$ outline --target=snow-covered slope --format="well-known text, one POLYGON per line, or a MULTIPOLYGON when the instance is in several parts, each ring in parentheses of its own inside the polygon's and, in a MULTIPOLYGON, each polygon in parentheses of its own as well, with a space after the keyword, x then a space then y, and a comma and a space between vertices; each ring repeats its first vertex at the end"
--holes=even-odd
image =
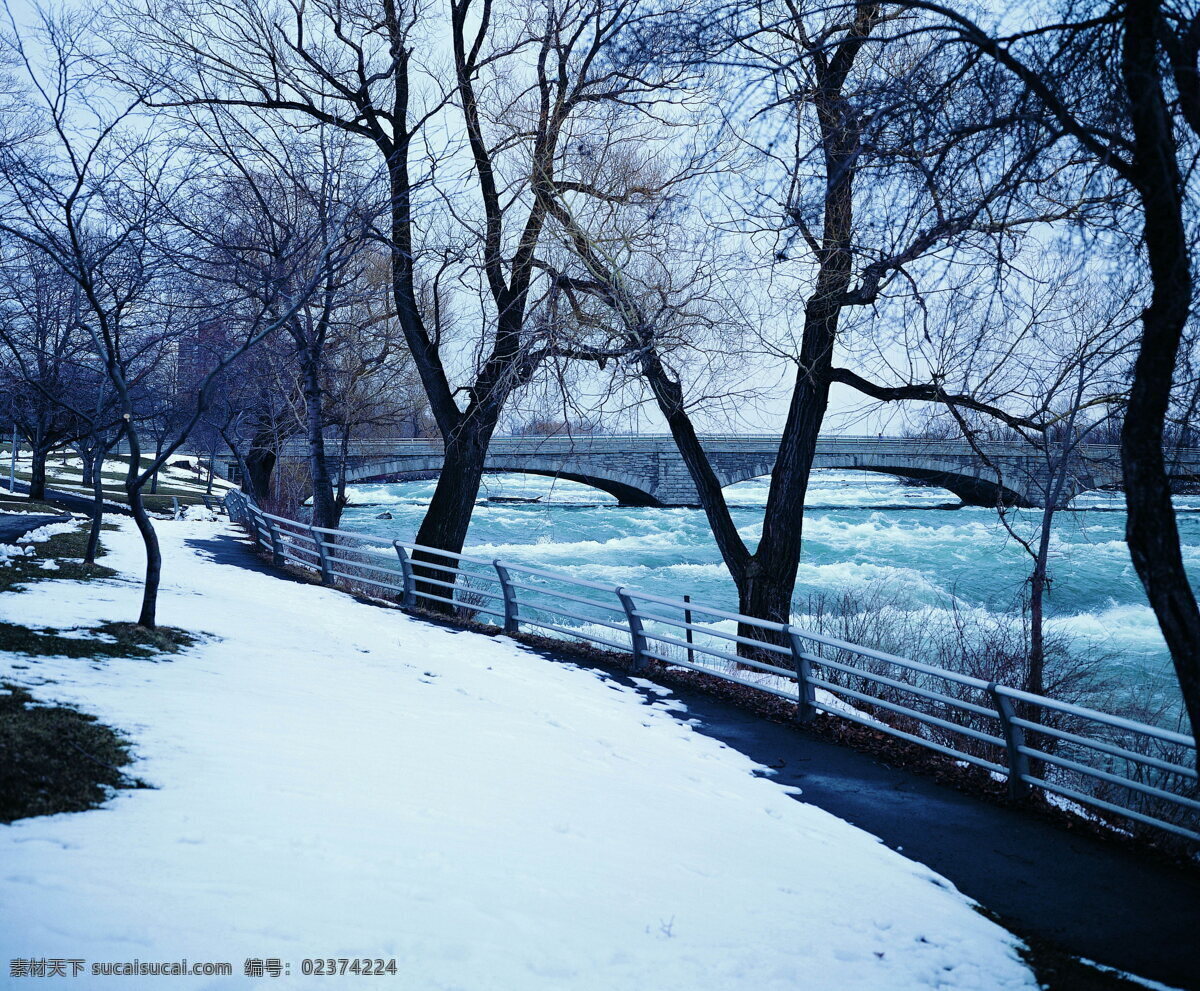
MULTIPOLYGON (((132 735, 139 759, 133 770, 157 789, 121 792, 102 809, 0 825, 0 950, 4 957, 231 961, 235 978, 174 978, 171 987, 317 987, 327 981, 299 975, 305 957, 396 958, 398 974, 367 979, 397 989, 670 991, 984 989, 1035 988, 1010 935, 981 916, 943 880, 839 819, 794 799, 749 760, 680 721, 677 701, 614 685, 591 671, 543 659, 510 641, 432 627, 319 587, 296 584, 209 559, 234 541, 226 523, 174 522, 159 525, 166 560, 160 620, 212 635, 187 653, 157 662, 36 660, 0 653, 0 676, 32 685, 38 697, 74 702, 132 735), (245 958, 281 958, 292 977, 243 978, 245 958)), ((122 582, 44 582, 0 599, 0 618, 61 627, 133 618, 138 598, 139 543, 126 521, 104 563, 132 577, 122 582)), ((121 988, 160 987, 161 978, 124 978, 121 988)))
MULTIPOLYGON (((158 492, 163 495, 198 498, 208 493, 206 472, 180 467, 184 464, 207 466, 208 461, 194 455, 178 454, 160 469, 158 492)), ((47 484, 54 489, 89 496, 93 494, 91 485, 82 485, 83 462, 79 455, 70 450, 58 450, 49 456, 46 463, 47 484)), ((113 456, 106 461, 103 468, 105 496, 119 503, 126 500, 123 484, 124 475, 128 465, 128 457, 113 456)), ((19 482, 29 482, 32 472, 32 456, 28 450, 19 450, 16 462, 16 477, 19 482)), ((3 445, 0 449, 0 490, 8 491, 11 460, 11 445, 3 445)), ((220 476, 214 476, 211 496, 218 499, 237 486, 220 476)), ((151 495, 148 486, 144 495, 151 495)))

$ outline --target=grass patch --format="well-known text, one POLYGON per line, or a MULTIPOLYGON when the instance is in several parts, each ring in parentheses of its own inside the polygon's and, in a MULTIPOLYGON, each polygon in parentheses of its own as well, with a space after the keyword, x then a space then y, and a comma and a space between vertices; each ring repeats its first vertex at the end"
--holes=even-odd
POLYGON ((167 653, 177 653, 197 642, 197 637, 183 630, 170 627, 160 627, 152 630, 130 623, 107 623, 88 628, 77 628, 63 632, 53 628, 35 628, 0 621, 0 650, 32 656, 62 656, 73 658, 123 657, 132 658, 155 658, 167 653))
MULTIPOLYGON (((181 506, 203 505, 202 497, 194 492, 188 493, 181 493, 173 497, 167 489, 165 493, 161 486, 158 494, 152 495, 146 493, 143 497, 143 502, 147 510, 151 512, 171 512, 174 508, 173 498, 177 498, 181 506)), ((220 493, 213 497, 220 498, 220 493)))
MULTIPOLYGON (((36 556, 12 559, 4 566, 0 566, 0 591, 19 591, 22 585, 50 579, 83 580, 114 577, 117 573, 113 570, 98 564, 85 564, 82 559, 86 550, 88 535, 88 526, 81 526, 75 530, 58 534, 33 545, 36 550, 36 556), (56 567, 50 570, 43 567, 43 561, 54 559, 56 567)), ((101 544, 96 557, 103 557, 106 552, 101 544)), ((104 525, 101 529, 117 529, 109 525, 104 525)))
MULTIPOLYGON (((196 505, 201 503, 207 486, 207 468, 203 469, 198 477, 192 470, 179 467, 178 461, 195 461, 182 455, 168 462, 160 474, 158 492, 151 495, 148 482, 142 493, 148 509, 153 512, 169 512, 173 507, 171 496, 177 497, 182 505, 196 505)), ((93 493, 90 485, 84 487, 82 465, 76 461, 63 461, 59 454, 52 454, 47 461, 47 486, 91 498, 93 493)), ((124 487, 129 456, 116 455, 106 459, 100 475, 105 499, 116 503, 127 504, 128 500, 124 487)), ((229 486, 228 480, 217 475, 211 497, 220 498, 229 486)), ((21 481, 29 483, 32 470, 27 462, 18 467, 16 477, 21 481)), ((143 468, 148 468, 153 459, 152 455, 143 455, 141 463, 143 468)), ((3 459, 8 447, 0 446, 0 469, 6 468, 3 459)), ((27 457, 28 451, 22 453, 27 457)))
MULTIPOLYGON (((150 495, 148 485, 143 493, 143 501, 150 510, 158 512, 161 507, 171 508, 171 496, 177 496, 181 504, 199 504, 202 500, 203 489, 180 489, 160 485, 158 493, 150 495)), ((90 500, 93 495, 92 490, 79 485, 48 480, 48 488, 81 496, 90 500)), ((105 501, 117 504, 128 505, 126 490, 105 488, 103 494, 105 501)), ((211 498, 220 498, 224 492, 216 491, 211 498)))
MULTIPOLYGON (((89 535, 87 526, 80 526, 76 530, 57 534, 44 541, 34 544, 42 558, 51 557, 58 559, 82 559, 85 554, 89 535)), ((101 545, 97 550, 97 557, 105 556, 107 552, 101 545)))
POLYGON ((113 789, 148 786, 120 769, 131 761, 127 743, 114 729, 71 707, 40 705, 23 687, 3 682, 0 693, 0 822, 8 823, 25 817, 91 809, 105 801, 113 789))
POLYGON ((56 502, 31 500, 25 497, 19 496, 6 496, 0 497, 0 511, 13 512, 36 513, 50 515, 58 515, 71 512, 70 509, 56 502))

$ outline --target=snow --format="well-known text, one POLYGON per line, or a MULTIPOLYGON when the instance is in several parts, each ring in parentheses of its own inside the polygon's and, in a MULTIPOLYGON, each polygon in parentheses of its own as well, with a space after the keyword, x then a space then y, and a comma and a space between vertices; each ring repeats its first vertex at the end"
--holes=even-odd
MULTIPOLYGON (((194 649, 158 661, 39 659, 0 653, 0 678, 27 684, 38 698, 77 704, 130 735, 139 757, 130 771, 156 788, 118 792, 101 810, 22 820, 0 829, 0 950, 7 956, 108 960, 230 960, 236 978, 176 977, 176 988, 331 986, 335 980, 298 976, 304 957, 395 958, 399 975, 373 979, 390 987, 519 991, 646 988, 654 991, 987 989, 1037 988, 1010 935, 981 915, 947 881, 770 781, 763 768, 672 714, 684 707, 659 685, 622 686, 584 668, 545 659, 512 641, 431 626, 330 590, 250 570, 228 523, 178 521, 158 524, 165 562, 159 621, 207 634, 194 649), (248 956, 290 962, 292 980, 241 977, 248 956)), ((134 617, 140 596, 140 544, 129 520, 119 520, 104 563, 128 577, 84 583, 43 582, 0 600, 0 618, 63 629, 134 617)), ((159 987, 147 978, 122 981, 122 987, 159 987)))
POLYGON ((0 566, 8 566, 14 559, 22 558, 35 554, 34 548, 20 545, 0 544, 0 566))
POLYGON ((18 544, 29 544, 43 542, 58 534, 74 532, 78 525, 74 522, 57 522, 44 525, 26 533, 18 539, 18 544))

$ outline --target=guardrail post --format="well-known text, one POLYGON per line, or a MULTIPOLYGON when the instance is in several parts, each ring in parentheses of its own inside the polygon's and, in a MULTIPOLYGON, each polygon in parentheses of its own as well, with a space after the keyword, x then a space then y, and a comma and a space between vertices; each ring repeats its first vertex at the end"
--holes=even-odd
POLYGON ((286 564, 281 537, 278 527, 270 520, 265 520, 271 540, 272 563, 278 566, 282 566, 286 564))
POLYGON ((636 605, 630 595, 625 591, 624 587, 618 587, 615 591, 620 600, 626 614, 631 636, 631 651, 634 671, 638 671, 644 668, 646 664, 645 652, 649 648, 641 619, 635 613, 636 605))
POLYGON ((516 590, 511 584, 508 570, 498 559, 493 561, 493 565, 499 577, 504 605, 504 617, 503 628, 505 633, 519 633, 519 606, 516 594, 516 590))
POLYGON ((987 690, 992 699, 998 714, 1006 747, 1008 764, 1008 793, 1010 798, 1017 800, 1027 797, 1030 791, 1030 785, 1023 778, 1030 773, 1028 758, 1019 749, 1024 746, 1024 736, 1023 729, 1012 722, 1015 715, 1011 700, 999 692, 995 682, 989 682, 987 690))
POLYGON ((401 565, 403 586, 402 603, 403 608, 412 610, 416 608, 415 584, 411 558, 397 539, 393 544, 398 556, 401 565))
POLYGON ((263 536, 265 531, 269 535, 270 524, 260 513, 254 522, 254 532, 256 543, 261 551, 265 551, 269 550, 267 536, 263 536))
POLYGON ((693 620, 693 614, 690 607, 691 599, 690 594, 683 594, 683 600, 685 604, 684 613, 684 619, 686 626, 686 640, 688 644, 687 653, 688 664, 694 664, 694 651, 691 646, 694 642, 692 626, 693 620))
POLYGON ((253 509, 248 512, 248 524, 251 535, 257 549, 265 549, 265 545, 262 537, 261 528, 265 521, 260 521, 260 513, 253 509))
POLYGON ((790 626, 787 631, 790 639, 791 649, 796 674, 798 697, 796 719, 801 722, 810 722, 817 713, 815 706, 815 687, 811 681, 811 664, 807 656, 802 639, 790 626))
POLYGON ((333 584, 334 578, 328 557, 324 534, 320 534, 310 525, 309 532, 314 542, 319 558, 319 567, 323 584, 333 584))

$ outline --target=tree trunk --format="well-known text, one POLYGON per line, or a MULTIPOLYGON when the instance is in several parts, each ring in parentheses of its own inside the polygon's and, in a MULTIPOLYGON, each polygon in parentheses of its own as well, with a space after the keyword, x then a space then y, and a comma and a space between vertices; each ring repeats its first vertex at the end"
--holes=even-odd
MULTIPOLYGON (((106 451, 103 445, 93 454, 90 462, 92 468, 90 481, 93 496, 92 517, 84 560, 84 564, 94 564, 97 556, 104 511, 103 480, 103 464, 106 451)), ((85 469, 89 463, 85 459, 85 469)))
MULTIPOLYGON (((151 480, 150 494, 157 494, 159 477, 159 473, 157 468, 152 475, 151 480)), ((156 461, 161 454, 162 447, 165 440, 165 436, 159 436, 156 440, 155 457, 156 461)), ((140 469, 140 463, 137 467, 140 469)))
POLYGON ((336 499, 339 515, 349 502, 346 491, 347 482, 346 475, 346 469, 349 455, 350 431, 348 424, 343 424, 340 442, 340 459, 336 495, 336 499))
POLYGON ((221 436, 235 459, 238 475, 240 479, 239 486, 242 492, 250 494, 250 475, 245 459, 236 445, 226 432, 222 429, 221 436))
MULTIPOLYGON (((878 10, 871 4, 858 4, 854 27, 817 75, 812 96, 820 122, 826 181, 818 275, 806 305, 797 377, 772 476, 761 538, 752 556, 738 534, 709 461, 701 449, 685 408, 679 383, 669 380, 652 348, 648 348, 641 365, 694 482, 724 560, 737 587, 740 613, 780 625, 790 623, 791 602, 802 549, 804 502, 820 429, 827 409, 834 345, 852 274, 853 197, 860 124, 841 91, 858 51, 878 20, 878 10)), ((739 636, 785 646, 789 637, 745 622, 738 628, 739 636)), ((779 654, 739 643, 738 655, 780 663, 779 654)))
POLYGON ((138 480, 141 457, 140 446, 136 433, 131 426, 127 433, 129 444, 129 466, 126 478, 126 492, 135 523, 144 543, 146 564, 142 603, 137 625, 150 629, 156 628, 157 595, 160 583, 162 559, 157 535, 145 508, 142 496, 142 487, 138 480))
MULTIPOLYGON (((736 581, 740 613, 770 622, 787 625, 790 621, 792 599, 794 592, 796 568, 781 570, 762 566, 760 561, 752 560, 746 572, 736 581)), ((786 647, 790 647, 790 638, 784 634, 766 630, 754 624, 738 624, 738 636, 786 647)), ((746 644, 738 644, 738 652, 740 656, 790 668, 790 661, 773 651, 759 649, 746 644)))
MULTIPOLYGON (((1024 687, 1026 691, 1038 695, 1045 695, 1044 596, 1047 581, 1045 559, 1041 558, 1036 565, 1031 575, 1030 588, 1030 641, 1024 687)), ((1017 714, 1031 722, 1041 724, 1045 714, 1039 706, 1021 703, 1017 707, 1017 714)), ((1045 761, 1030 757, 1028 761, 1029 774, 1036 777, 1043 777, 1045 773, 1045 761)), ((1053 750, 1055 741, 1053 737, 1039 735, 1029 744, 1044 750, 1053 750)))
POLYGON ((50 451, 45 447, 36 443, 31 450, 31 477, 29 485, 29 499, 34 500, 42 500, 46 499, 47 461, 50 451))
POLYGON ((137 624, 150 630, 156 628, 156 617, 157 597, 161 575, 161 552, 156 532, 144 507, 140 486, 129 491, 129 500, 134 519, 144 543, 146 558, 146 569, 141 610, 137 624))
POLYGON ((322 392, 318 367, 314 361, 302 359, 306 413, 306 437, 308 445, 313 507, 312 512, 312 524, 319 527, 336 528, 340 518, 340 508, 335 500, 332 481, 328 468, 323 432, 322 392))
MULTIPOLYGON (((1045 692, 1044 601, 1046 578, 1044 564, 1038 564, 1032 573, 1030 584, 1030 644, 1025 682, 1025 691, 1042 696, 1045 692)), ((1036 714, 1030 717, 1036 719, 1036 714)))
POLYGON ((82 464, 82 474, 81 485, 86 488, 92 487, 94 483, 93 478, 96 468, 96 453, 94 449, 90 447, 88 443, 81 443, 78 449, 82 464))
POLYGON ((1200 612, 1183 564, 1179 536, 1163 452, 1163 430, 1183 330, 1189 315, 1192 287, 1188 241, 1183 214, 1182 185, 1175 142, 1160 75, 1157 36, 1160 4, 1128 2, 1126 6, 1122 70, 1128 96, 1134 144, 1135 183, 1143 203, 1145 223, 1143 234, 1152 283, 1151 302, 1143 313, 1143 330, 1121 436, 1121 456, 1128 514, 1126 536, 1132 560, 1169 647, 1193 733, 1200 732, 1200 612))
POLYGON ((277 456, 274 450, 265 446, 259 446, 259 437, 254 440, 244 459, 245 472, 242 489, 247 492, 256 503, 262 504, 270 497, 271 479, 277 456))
MULTIPOLYGON (((462 550, 481 482, 485 458, 495 423, 494 417, 490 423, 476 420, 444 440, 444 461, 433 497, 416 536, 416 544, 456 554, 462 550)), ((419 566, 421 561, 457 567, 456 561, 433 553, 419 551, 413 554, 418 592, 449 597, 452 591, 444 586, 420 582, 421 578, 448 581, 454 578, 453 574, 419 566)), ((454 605, 423 599, 420 606, 437 612, 454 613, 454 605)))
MULTIPOLYGON (((811 371, 799 373, 773 474, 768 502, 764 516, 763 535, 755 554, 749 554, 736 528, 716 477, 683 406, 680 385, 669 378, 655 355, 647 353, 642 367, 695 484, 724 561, 739 593, 739 613, 774 623, 790 623, 791 603, 801 553, 804 499, 828 398, 828 370, 838 315, 836 307, 811 307, 807 317, 802 359, 810 362, 811 371)), ((784 633, 765 630, 755 624, 741 623, 737 635, 786 647, 789 639, 784 633)), ((738 652, 742 656, 780 664, 779 654, 739 643, 738 652)))
MULTIPOLYGON (((764 515, 762 536, 747 570, 747 588, 739 584, 739 597, 756 606, 755 612, 742 611, 769 622, 790 623, 792 597, 802 551, 805 500, 820 431, 828 404, 829 373, 840 314, 838 299, 849 281, 849 258, 833 251, 823 264, 816 293, 807 305, 799 368, 773 473, 764 515)), ((845 226, 848 233, 849 215, 846 203, 845 226)))
MULTIPOLYGON (((1044 598, 1049 581, 1048 570, 1049 552, 1054 516, 1065 486, 1069 451, 1063 450, 1058 466, 1051 465, 1050 481, 1046 488, 1045 499, 1046 504, 1042 511, 1041 525, 1030 578, 1029 612, 1030 616, 1030 639, 1024 683, 1025 690, 1033 694, 1045 695, 1045 686, 1044 598)), ((1035 722, 1040 720, 1042 710, 1031 706, 1025 716, 1035 722)), ((1073 428, 1074 418, 1072 414, 1070 424, 1073 428)))

